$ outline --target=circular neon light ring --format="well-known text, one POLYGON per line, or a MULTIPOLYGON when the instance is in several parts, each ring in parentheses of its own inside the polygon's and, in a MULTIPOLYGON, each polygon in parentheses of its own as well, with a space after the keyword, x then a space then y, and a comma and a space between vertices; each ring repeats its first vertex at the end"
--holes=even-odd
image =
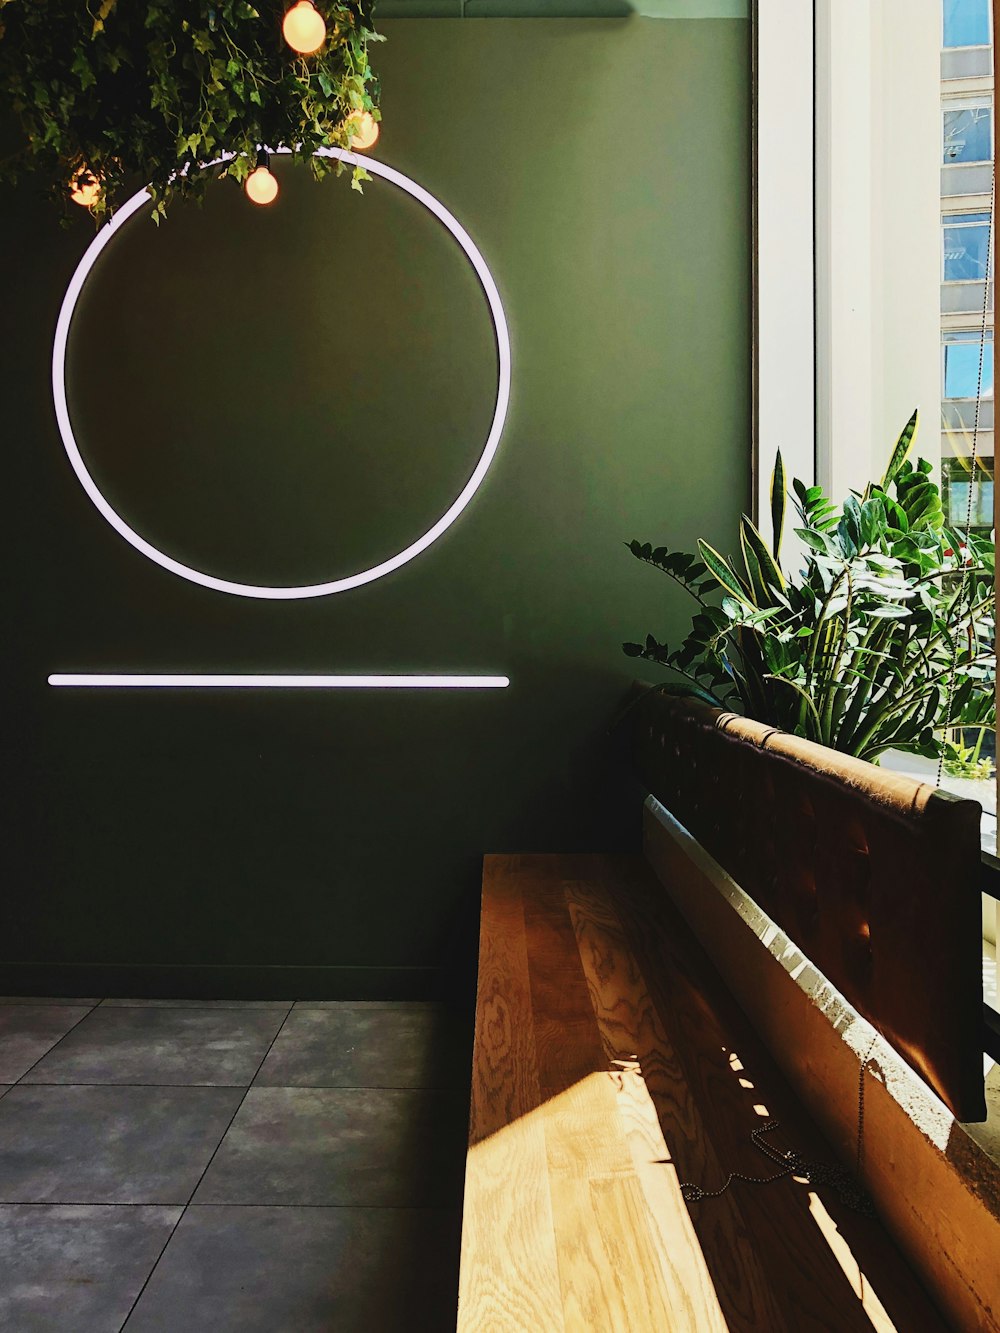
POLYGON ((367 584, 400 568, 429 547, 456 521, 481 485, 497 451, 508 409, 511 374, 510 338, 498 288, 476 244, 449 210, 425 189, 401 173, 375 159, 332 147, 319 149, 316 154, 363 166, 369 173, 390 181, 418 201, 445 225, 469 259, 481 283, 492 316, 498 351, 498 385, 494 414, 485 446, 469 479, 449 508, 425 534, 395 555, 377 565, 344 578, 303 586, 276 586, 245 584, 212 576, 180 562, 156 548, 131 528, 105 498, 88 470, 76 441, 68 410, 66 388, 66 353, 71 320, 86 281, 99 256, 120 228, 151 199, 148 190, 142 189, 122 206, 94 238, 72 276, 61 306, 54 339, 52 374, 53 396, 59 430, 69 462, 90 499, 109 524, 133 547, 159 566, 185 579, 217 591, 245 597, 276 600, 292 600, 324 596, 367 584))

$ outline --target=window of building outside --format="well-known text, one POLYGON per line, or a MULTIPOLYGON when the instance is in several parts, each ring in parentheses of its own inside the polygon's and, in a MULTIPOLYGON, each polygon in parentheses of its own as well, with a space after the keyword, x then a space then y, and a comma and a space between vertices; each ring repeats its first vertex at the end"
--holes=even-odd
MULTIPOLYGON (((993 310, 988 308, 987 278, 991 276, 991 203, 994 154, 992 44, 992 5, 989 0, 943 0, 940 96, 943 128, 941 185, 942 259, 941 308, 941 434, 940 457, 942 496, 947 521, 960 532, 968 525, 986 535, 993 529, 994 413, 993 352, 993 310)), ((976 795, 993 815, 991 834, 995 847, 996 783, 953 766, 943 784, 976 795)), ((981 752, 995 759, 995 734, 984 736, 981 752)), ((980 737, 964 735, 955 738, 974 745, 980 737)))
POLYGON ((989 163, 992 154, 991 109, 989 98, 963 99, 947 99, 943 108, 943 161, 946 166, 955 163, 989 163))
POLYGON ((980 47, 989 45, 991 40, 991 0, 943 0, 943 49, 980 47))
MULTIPOLYGON (((991 227, 994 144, 992 0, 815 0, 815 141, 817 477, 837 499, 881 474, 893 441, 915 406, 922 420, 915 453, 931 461, 940 485, 947 524, 960 535, 967 527, 986 535, 993 529, 994 415, 991 227)), ((977 755, 949 760, 941 785, 978 799, 993 818, 984 824, 985 842, 996 837, 996 787, 989 770, 995 759, 995 735, 966 732, 951 737, 977 755)), ((892 752, 882 763, 937 780, 934 762, 892 752)))
MULTIPOLYGON (((942 367, 943 397, 945 403, 955 400, 974 400, 978 397, 993 397, 993 362, 991 356, 984 356, 981 329, 944 329, 942 336, 942 367)), ((992 331, 986 331, 986 348, 992 348, 992 331)))
POLYGON ((942 282, 956 282, 985 281, 989 254, 990 238, 990 212, 944 213, 942 217, 942 282))

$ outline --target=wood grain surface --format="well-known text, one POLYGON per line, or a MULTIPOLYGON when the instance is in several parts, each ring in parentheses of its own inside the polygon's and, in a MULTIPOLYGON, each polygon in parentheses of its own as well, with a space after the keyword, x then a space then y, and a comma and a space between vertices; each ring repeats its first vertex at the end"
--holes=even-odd
POLYGON ((460 1268, 458 1329, 465 1333, 498 1333, 502 1330, 532 1329, 542 1333, 565 1328, 559 1284, 544 1132, 538 1110, 542 1104, 532 1019, 525 926, 518 858, 484 878, 470 1123, 470 1145, 466 1177, 462 1246, 463 1261, 460 1268))
POLYGON ((766 1114, 782 1121, 774 1141, 820 1161, 835 1161, 690 932, 641 859, 597 856, 502 856, 485 861, 469 1153, 466 1178, 458 1328, 463 1333, 806 1333, 812 1332, 942 1333, 947 1327, 878 1222, 846 1210, 835 1193, 790 1179, 759 1186, 738 1182, 719 1198, 685 1204, 681 1181, 716 1189, 732 1169, 763 1177, 774 1169, 749 1139, 766 1114))

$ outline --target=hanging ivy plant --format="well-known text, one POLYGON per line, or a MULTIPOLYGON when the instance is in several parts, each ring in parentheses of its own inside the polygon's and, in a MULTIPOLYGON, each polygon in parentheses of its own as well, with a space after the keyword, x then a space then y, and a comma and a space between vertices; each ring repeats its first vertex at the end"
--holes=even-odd
MULTIPOLYGON (((201 197, 211 179, 226 175, 241 183, 254 170, 260 146, 287 148, 319 178, 344 168, 338 160, 312 156, 322 146, 348 147, 361 112, 380 120, 378 82, 368 63, 368 44, 382 39, 372 28, 372 0, 313 0, 326 25, 326 41, 309 57, 298 56, 283 39, 282 25, 290 0, 84 0, 0 0, 0 87, 23 132, 23 146, 0 165, 0 175, 11 181, 30 168, 49 180, 51 196, 65 208, 74 189, 89 186, 91 212, 102 221, 139 182, 150 186, 157 223, 173 197, 201 197)), ((358 190, 368 174, 356 167, 352 183, 358 190)))

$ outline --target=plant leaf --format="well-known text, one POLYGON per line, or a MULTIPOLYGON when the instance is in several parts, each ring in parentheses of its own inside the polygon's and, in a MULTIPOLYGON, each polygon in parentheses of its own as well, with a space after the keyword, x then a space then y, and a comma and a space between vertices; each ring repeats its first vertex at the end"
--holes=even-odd
POLYGON ((783 593, 785 586, 785 578, 758 530, 750 519, 744 515, 741 522, 741 534, 755 555, 765 584, 773 591, 783 593))
POLYGON ((786 504, 786 484, 784 467, 780 449, 776 455, 775 465, 772 474, 770 488, 770 498, 772 525, 772 550, 775 563, 780 559, 780 553, 786 504))
POLYGON ((702 560, 718 585, 732 597, 751 609, 756 610, 756 606, 749 597, 738 577, 723 557, 711 546, 703 540, 699 538, 698 545, 702 560))
POLYGON ((919 410, 916 408, 901 433, 891 455, 881 483, 882 490, 887 490, 889 486, 896 477, 906 459, 917 433, 919 422, 919 410))

